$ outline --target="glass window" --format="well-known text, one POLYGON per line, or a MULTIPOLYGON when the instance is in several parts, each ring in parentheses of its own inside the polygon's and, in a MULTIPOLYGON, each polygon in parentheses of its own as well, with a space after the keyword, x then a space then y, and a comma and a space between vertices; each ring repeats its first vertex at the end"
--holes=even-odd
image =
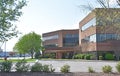
POLYGON ((120 40, 120 35, 116 34, 96 34, 89 36, 83 39, 82 38, 82 42, 100 42, 108 40, 120 40))
POLYGON ((67 38, 72 37, 72 34, 66 34, 65 37, 67 38))
POLYGON ((91 36, 90 35, 90 40, 88 41, 92 42, 96 42, 96 34, 95 34, 91 36))
POLYGON ((66 33, 65 38, 77 37, 79 37, 79 34, 67 34, 66 33))
POLYGON ((79 44, 79 34, 66 34, 64 38, 63 39, 63 46, 75 46, 79 44))
POLYGON ((96 18, 94 18, 91 20, 83 26, 82 27, 82 31, 83 31, 92 26, 95 26, 96 24, 96 18))
POLYGON ((50 44, 48 45, 44 45, 45 48, 57 47, 58 47, 58 44, 50 44))
POLYGON ((120 35, 116 34, 97 34, 97 42, 99 42, 107 40, 118 40, 120 35))
POLYGON ((79 36, 79 34, 73 34, 75 35, 73 36, 78 38, 79 36))
POLYGON ((82 41, 87 42, 96 42, 96 34, 89 36, 83 39, 82 40, 82 41))
POLYGON ((58 35, 51 35, 53 36, 43 37, 43 41, 47 40, 58 39, 58 35))

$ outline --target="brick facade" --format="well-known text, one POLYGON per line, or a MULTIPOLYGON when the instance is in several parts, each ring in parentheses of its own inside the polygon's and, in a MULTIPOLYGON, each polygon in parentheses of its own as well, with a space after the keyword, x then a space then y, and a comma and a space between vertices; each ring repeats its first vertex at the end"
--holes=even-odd
POLYGON ((57 47, 50 47, 45 49, 45 53, 49 53, 53 52, 56 53, 56 58, 62 58, 62 54, 68 52, 79 53, 83 52, 82 53, 95 52, 97 54, 99 52, 113 52, 117 58, 120 58, 120 55, 117 53, 120 53, 120 49, 119 44, 120 46, 120 38, 118 39, 113 39, 113 40, 111 39, 99 42, 97 38, 98 38, 98 34, 100 36, 99 34, 103 35, 110 34, 115 34, 120 35, 120 29, 119 25, 120 23, 119 23, 120 21, 114 22, 110 22, 109 19, 106 18, 110 17, 111 19, 111 21, 115 21, 115 19, 116 19, 120 20, 119 17, 120 19, 120 10, 119 8, 115 9, 109 9, 97 8, 90 13, 81 21, 80 21, 79 25, 79 29, 67 30, 60 30, 47 33, 45 33, 44 32, 43 37, 47 37, 52 36, 57 34, 58 35, 58 39, 47 40, 43 42, 43 45, 56 44, 57 44, 57 47), (78 34, 79 32, 79 44, 77 46, 69 47, 64 47, 63 40, 66 34, 76 34, 76 33, 78 34), (94 19, 95 17, 95 25, 88 25, 89 27, 85 26, 88 27, 84 30, 81 28, 84 26, 90 22, 90 21, 94 19), (90 37, 90 36, 94 35, 96 36, 96 41, 93 41, 87 42, 87 40, 85 41, 84 39, 88 37, 89 39, 90 37), (107 21, 109 22, 104 23, 106 22, 104 20, 109 20, 107 21), (101 25, 105 25, 103 26, 101 28, 101 25), (118 22, 119 24, 116 23, 118 22), (102 16, 101 14, 102 12, 102 16), (103 21, 102 19, 103 19, 104 19, 103 21), (113 13, 110 13, 111 12, 113 13))
MULTIPOLYGON (((120 32, 116 32, 116 31, 120 31, 120 28, 117 28, 117 26, 112 26, 115 24, 111 25, 112 23, 112 21, 110 25, 104 25, 104 28, 100 26, 98 26, 99 18, 97 17, 100 17, 98 13, 99 13, 101 9, 103 13, 104 11, 106 15, 107 12, 108 13, 108 10, 106 9, 98 8, 94 10, 96 10, 96 12, 94 12, 94 11, 89 14, 79 23, 79 27, 80 31, 79 32, 80 38, 79 43, 81 46, 82 52, 87 52, 85 53, 90 52, 95 52, 99 51, 104 52, 110 52, 108 51, 112 52, 111 51, 115 53, 116 52, 118 52, 119 54, 120 49, 119 44, 120 46, 120 40, 109 40, 102 42, 87 42, 81 40, 92 35, 97 34, 120 34, 120 32), (82 27, 87 23, 93 19, 94 18, 96 18, 96 26, 91 26, 88 28, 84 30, 82 30, 82 27)), ((111 11, 114 12, 120 12, 120 9, 110 9, 109 12, 111 11)), ((117 14, 119 18, 120 14, 120 13, 115 13, 115 15, 114 14, 110 14, 114 16, 117 14)), ((109 15, 107 14, 107 18, 109 15)), ((120 55, 118 56, 116 57, 120 57, 120 55)), ((117 19, 117 16, 116 17, 117 19)), ((97 39, 97 36, 96 37, 97 39)))
MULTIPOLYGON (((59 58, 57 59, 62 58, 62 54, 64 53, 75 52, 80 50, 79 45, 68 47, 70 46, 66 47, 64 46, 63 43, 63 38, 64 38, 66 34, 78 34, 79 32, 79 30, 78 29, 75 29, 71 30, 60 30, 47 33, 45 33, 41 36, 44 37, 42 38, 47 37, 55 35, 58 35, 58 38, 56 39, 52 39, 44 41, 43 42, 44 47, 46 45, 53 44, 57 44, 58 46, 57 47, 53 47, 45 48, 45 53, 56 53, 56 58, 59 58)), ((79 39, 79 38, 78 37, 78 39, 79 39)))

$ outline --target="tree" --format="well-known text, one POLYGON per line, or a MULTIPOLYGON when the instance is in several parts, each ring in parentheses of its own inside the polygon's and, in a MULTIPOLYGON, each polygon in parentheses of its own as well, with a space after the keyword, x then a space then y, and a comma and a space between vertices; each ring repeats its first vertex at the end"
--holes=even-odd
POLYGON ((23 53, 23 54, 27 53, 31 53, 31 58, 33 58, 34 52, 37 52, 43 49, 42 44, 41 36, 33 32, 30 33, 25 35, 21 38, 19 40, 15 45, 13 49, 14 51, 18 51, 19 53, 23 53))
POLYGON ((4 42, 10 39, 14 36, 17 36, 18 32, 16 29, 16 24, 15 26, 14 22, 19 20, 17 19, 22 15, 22 11, 21 10, 26 4, 27 3, 26 0, 0 0, 0 42, 4 42))
MULTIPOLYGON (((120 22, 119 19, 120 21, 119 17, 120 19, 120 9, 111 5, 110 2, 110 0, 97 0, 99 4, 100 4, 103 9, 104 7, 104 10, 100 10, 98 11, 97 9, 96 13, 99 14, 97 16, 99 17, 95 20, 99 20, 97 24, 98 25, 102 24, 100 25, 102 25, 101 30, 104 32, 117 30, 116 31, 115 33, 119 35, 120 29, 120 24, 119 26, 120 22), (107 30, 105 29, 103 28, 107 28, 107 30)), ((117 3, 113 3, 116 4, 117 4, 117 3)), ((115 1, 117 2, 117 0, 115 1)))
POLYGON ((120 31, 120 24, 119 26, 120 22, 120 18, 119 20, 120 16, 120 9, 118 4, 120 3, 120 0, 115 0, 116 2, 117 3, 112 3, 111 5, 111 0, 96 0, 100 6, 97 7, 93 7, 93 5, 89 3, 88 6, 84 5, 82 5, 82 7, 87 9, 87 10, 91 11, 96 14, 97 18, 96 16, 96 23, 97 21, 96 25, 99 25, 95 27, 99 27, 100 31, 101 29, 103 33, 104 31, 104 33, 109 31, 113 31, 116 30, 115 34, 116 33, 117 35, 120 31), (101 9, 94 9, 96 8, 103 8, 101 9), (103 26, 98 26, 101 25, 103 26))
POLYGON ((117 0, 118 5, 120 6, 120 0, 117 0))
MULTIPOLYGON (((95 6, 89 3, 86 7, 86 5, 82 5, 82 8, 86 9, 88 11, 92 11, 92 12, 91 14, 95 17, 96 21, 95 20, 96 24, 96 27, 95 25, 96 29, 97 35, 101 34, 101 37, 96 36, 96 40, 97 42, 98 40, 97 38, 102 39, 104 41, 110 42, 111 43, 112 45, 113 43, 113 42, 108 41, 110 40, 114 41, 114 45, 115 44, 117 43, 115 43, 116 42, 119 42, 120 40, 120 7, 119 9, 120 5, 118 5, 120 0, 113 0, 117 2, 115 3, 116 2, 111 2, 111 0, 95 0, 99 3, 97 3, 97 6, 93 7, 95 6), (111 34, 113 35, 110 35, 111 34)), ((117 55, 119 51, 117 51, 119 46, 118 45, 114 47, 115 48, 110 50, 114 50, 117 57, 118 59, 119 57, 119 55, 117 55)), ((88 45, 88 44, 89 43, 85 44, 88 45)), ((97 53, 96 55, 98 55, 97 53)))

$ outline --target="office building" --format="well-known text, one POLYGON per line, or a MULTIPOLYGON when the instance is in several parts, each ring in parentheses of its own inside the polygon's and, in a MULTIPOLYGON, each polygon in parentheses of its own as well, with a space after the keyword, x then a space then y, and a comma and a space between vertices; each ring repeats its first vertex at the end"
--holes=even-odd
POLYGON ((79 27, 79 44, 81 47, 82 54, 83 53, 90 53, 95 55, 95 59, 99 59, 99 56, 103 56, 103 59, 107 53, 113 54, 117 60, 120 59, 120 9, 118 8, 111 8, 107 9, 103 8, 97 8, 90 13, 81 21, 80 20, 79 27))
POLYGON ((79 29, 71 29, 69 30, 59 30, 46 33, 45 32, 42 36, 43 40, 43 45, 45 48, 44 54, 45 53, 55 53, 57 59, 58 58, 72 58, 72 56, 77 52, 75 51, 79 51, 80 50, 79 45, 79 29))

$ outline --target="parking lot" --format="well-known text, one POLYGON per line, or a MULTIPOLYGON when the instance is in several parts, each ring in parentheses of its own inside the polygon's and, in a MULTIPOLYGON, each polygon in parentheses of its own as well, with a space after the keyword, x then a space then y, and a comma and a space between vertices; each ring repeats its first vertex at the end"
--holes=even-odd
POLYGON ((71 61, 67 60, 66 61, 64 60, 39 60, 38 62, 42 63, 43 64, 52 64, 53 66, 56 70, 54 71, 59 72, 60 72, 60 67, 61 67, 66 64, 70 65, 71 66, 70 71, 73 72, 88 72, 88 67, 93 67, 93 69, 97 72, 102 72, 102 66, 107 65, 109 65, 113 67, 113 72, 117 72, 115 68, 115 67, 117 63, 117 61, 94 61, 80 60, 69 60, 71 61))

